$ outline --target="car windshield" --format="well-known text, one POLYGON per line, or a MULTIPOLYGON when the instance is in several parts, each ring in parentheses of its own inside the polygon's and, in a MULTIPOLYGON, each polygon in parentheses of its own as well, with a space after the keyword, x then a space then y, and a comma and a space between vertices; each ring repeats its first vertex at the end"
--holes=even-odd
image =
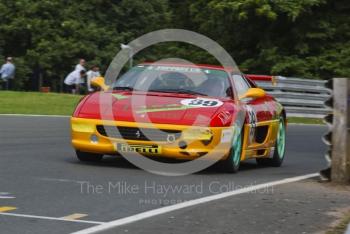
POLYGON ((216 97, 232 97, 232 91, 227 73, 221 70, 191 67, 156 65, 139 65, 134 67, 120 77, 114 82, 113 87, 114 90, 127 90, 132 91, 132 90, 152 92, 175 93, 183 93, 193 95, 216 97))

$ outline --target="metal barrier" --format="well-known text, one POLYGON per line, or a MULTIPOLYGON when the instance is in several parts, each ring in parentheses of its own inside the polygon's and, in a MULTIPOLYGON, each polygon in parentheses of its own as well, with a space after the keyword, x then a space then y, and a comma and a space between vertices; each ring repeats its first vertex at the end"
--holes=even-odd
POLYGON ((256 81, 257 85, 265 90, 279 101, 284 106, 289 117, 322 118, 331 112, 330 108, 325 107, 324 102, 326 100, 330 97, 332 91, 326 88, 325 85, 326 81, 318 80, 303 79, 290 77, 285 77, 277 76, 275 78, 276 82, 274 85, 272 82, 260 81, 256 81))

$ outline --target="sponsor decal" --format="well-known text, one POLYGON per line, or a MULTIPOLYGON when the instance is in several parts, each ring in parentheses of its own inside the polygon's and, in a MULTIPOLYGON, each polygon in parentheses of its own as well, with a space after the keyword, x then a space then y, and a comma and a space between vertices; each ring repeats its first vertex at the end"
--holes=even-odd
POLYGON ((185 99, 181 101, 181 104, 185 106, 196 107, 218 107, 224 104, 221 101, 217 99, 199 98, 195 98, 197 99, 185 99))
POLYGON ((117 143, 117 147, 116 147, 118 152, 130 153, 135 152, 141 153, 156 154, 161 154, 161 147, 157 145, 132 145, 120 143, 117 143))
POLYGON ((222 130, 221 139, 221 143, 224 143, 231 142, 233 135, 233 131, 235 130, 231 129, 224 129, 226 130, 222 130))
POLYGON ((198 68, 188 67, 169 66, 160 65, 158 66, 152 66, 152 65, 147 67, 147 70, 163 71, 170 72, 178 72, 195 73, 201 73, 202 71, 202 70, 198 68))
POLYGON ((179 104, 169 104, 167 105, 161 105, 147 106, 147 107, 145 106, 140 109, 136 111, 137 114, 153 112, 171 111, 182 110, 184 110, 192 108, 196 108, 196 106, 186 106, 179 104))
POLYGON ((256 114, 254 110, 251 106, 247 105, 247 112, 249 119, 250 128, 249 135, 249 142, 252 143, 255 137, 256 128, 257 118, 256 114))
POLYGON ((197 99, 187 99, 181 100, 181 104, 174 104, 158 105, 144 106, 135 112, 139 114, 144 113, 154 112, 169 111, 184 110, 192 108, 213 107, 217 107, 222 105, 224 103, 219 100, 215 99, 199 98, 195 98, 197 99))
POLYGON ((231 113, 227 111, 223 111, 219 113, 218 116, 218 117, 221 121, 223 125, 225 125, 229 122, 231 114, 229 114, 231 113))

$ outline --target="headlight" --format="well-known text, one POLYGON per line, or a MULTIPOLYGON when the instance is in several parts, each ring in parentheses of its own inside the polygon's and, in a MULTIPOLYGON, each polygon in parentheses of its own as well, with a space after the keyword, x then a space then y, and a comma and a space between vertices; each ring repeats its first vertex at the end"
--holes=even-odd
POLYGON ((183 131, 183 139, 186 140, 211 140, 213 136, 213 135, 212 131, 208 128, 200 128, 196 129, 190 129, 183 131))
POLYGON ((72 130, 75 132, 80 132, 93 133, 95 130, 95 125, 88 124, 82 123, 72 123, 72 130))

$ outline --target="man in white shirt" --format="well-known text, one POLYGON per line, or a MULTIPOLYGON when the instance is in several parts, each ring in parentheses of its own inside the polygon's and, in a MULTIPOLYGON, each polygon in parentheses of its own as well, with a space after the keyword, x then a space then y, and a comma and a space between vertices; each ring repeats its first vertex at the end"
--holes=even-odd
POLYGON ((79 93, 79 90, 81 79, 83 79, 86 74, 85 70, 76 70, 67 75, 64 81, 65 87, 66 92, 74 94, 79 93))
POLYGON ((89 92, 94 92, 95 90, 91 85, 91 80, 102 75, 100 74, 99 70, 99 67, 97 65, 93 65, 95 66, 92 66, 90 70, 87 73, 87 87, 89 92))
MULTIPOLYGON (((79 58, 79 63, 75 66, 75 70, 81 71, 82 70, 86 71, 85 64, 86 66, 86 60, 81 58, 80 60, 79 58)), ((85 86, 86 84, 85 85, 85 81, 84 79, 80 79, 80 86, 85 86)))
POLYGON ((78 64, 75 66, 75 70, 81 71, 82 70, 86 71, 85 66, 86 62, 85 59, 80 59, 78 64))

